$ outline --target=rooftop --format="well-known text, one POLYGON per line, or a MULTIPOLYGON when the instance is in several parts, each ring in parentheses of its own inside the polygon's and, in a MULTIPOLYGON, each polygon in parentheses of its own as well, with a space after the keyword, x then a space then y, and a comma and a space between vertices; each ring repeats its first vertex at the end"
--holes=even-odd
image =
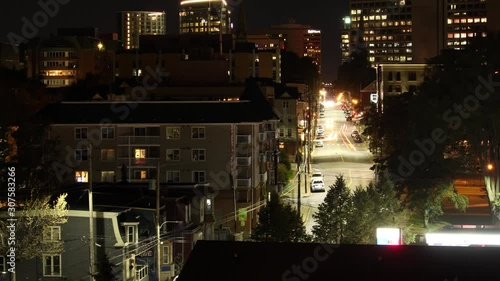
POLYGON ((500 255, 498 248, 458 247, 353 245, 335 245, 311 243, 271 243, 220 241, 198 241, 194 249, 179 276, 178 281, 216 281, 236 280, 240 281, 303 280, 311 281, 338 280, 353 281, 364 280, 405 281, 484 280, 498 280, 498 262, 500 255), (217 252, 217 258, 213 257, 217 252))

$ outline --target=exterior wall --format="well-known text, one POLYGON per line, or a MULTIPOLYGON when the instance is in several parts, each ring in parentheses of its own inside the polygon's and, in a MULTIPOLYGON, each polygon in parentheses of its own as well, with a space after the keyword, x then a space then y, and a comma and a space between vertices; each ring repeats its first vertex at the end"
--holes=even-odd
POLYGON ((234 75, 234 81, 244 81, 248 78, 252 76, 252 54, 250 53, 235 53, 234 55, 233 53, 234 65, 233 71, 234 75))
MULTIPOLYGON (((88 217, 76 216, 72 216, 70 211, 67 223, 61 226, 61 238, 64 243, 64 251, 61 255, 62 275, 58 278, 65 278, 68 280, 84 280, 88 279, 89 267, 89 257, 90 257, 88 236, 89 232, 89 221, 88 217)), ((108 253, 111 263, 119 263, 122 259, 112 259, 112 257, 120 257, 121 253, 120 248, 113 247, 117 242, 113 228, 113 221, 109 218, 99 218, 101 213, 96 212, 95 229, 95 243, 101 246, 96 248, 96 252, 104 250, 108 253)), ((19 280, 54 280, 58 277, 50 277, 44 276, 43 262, 43 258, 36 258, 31 260, 17 262, 16 267, 16 278, 19 280)))
POLYGON ((139 35, 162 35, 166 34, 166 13, 162 11, 123 11, 121 12, 117 12, 118 35, 125 49, 134 49, 139 48, 139 35))
POLYGON ((421 84, 424 80, 425 68, 428 66, 424 64, 382 64, 379 69, 381 73, 379 73, 380 81, 377 82, 380 83, 380 91, 378 94, 378 102, 383 104, 383 100, 385 96, 390 95, 400 94, 405 92, 409 92, 415 90, 419 84, 421 84), (416 74, 415 81, 410 81, 409 77, 410 71, 416 74), (400 76, 400 80, 397 79, 397 72, 400 76), (391 76, 392 74, 392 80, 390 76, 391 76))
POLYGON ((99 75, 103 83, 109 83, 113 81, 113 59, 114 53, 111 51, 100 51, 96 49, 88 49, 66 48, 52 47, 48 46, 41 49, 34 48, 28 51, 28 78, 34 78, 38 77, 49 87, 53 88, 70 86, 75 83, 80 79, 85 79, 88 73, 99 75), (59 52, 63 56, 50 56, 55 52, 59 52), (55 63, 59 64, 57 66, 53 65, 55 63))
MULTIPOLYGON (((122 176, 122 165, 126 163, 126 176, 129 181, 136 182, 147 182, 151 179, 156 179, 157 164, 160 160, 160 182, 167 182, 167 171, 178 171, 180 175, 179 182, 193 182, 193 171, 205 171, 205 179, 216 191, 214 214, 217 222, 225 224, 226 215, 234 211, 234 194, 230 180, 232 160, 234 163, 234 169, 237 173, 235 179, 237 208, 246 208, 260 201, 263 197, 262 190, 267 186, 269 165, 260 163, 272 161, 269 156, 265 162, 259 155, 273 149, 271 144, 275 136, 275 126, 260 128, 258 124, 248 124, 234 125, 233 132, 229 124, 168 124, 156 125, 130 124, 128 125, 105 125, 116 129, 114 139, 104 141, 100 137, 100 127, 95 125, 64 126, 60 125, 51 127, 50 138, 60 140, 60 144, 56 149, 61 152, 57 162, 66 167, 60 171, 64 182, 68 183, 75 182, 75 171, 89 171, 89 161, 81 161, 81 163, 72 163, 74 156, 74 150, 78 148, 85 148, 80 140, 75 140, 75 127, 88 127, 89 136, 96 140, 93 147, 92 176, 94 183, 102 182, 100 171, 114 171, 115 181, 120 181, 122 176), (192 127, 205 127, 205 139, 191 139, 191 131, 192 127), (180 139, 167 139, 166 135, 167 127, 180 127, 180 139), (167 149, 180 149, 180 161, 166 161, 167 149), (205 149, 205 161, 192 161, 192 149, 205 149), (101 149, 115 149, 115 158, 108 161, 101 160, 101 149), (146 137, 134 137, 133 127, 147 127, 146 137), (146 149, 145 159, 136 162, 134 148, 146 149), (146 171, 144 180, 134 179, 135 170, 146 171)), ((250 231, 251 219, 255 218, 257 210, 250 212, 245 227, 238 226, 238 231, 250 231)))
POLYGON ((437 56, 445 46, 444 41, 444 12, 443 10, 444 6, 443 1, 428 0, 412 1, 412 25, 413 59, 412 63, 425 63, 427 59, 437 56))

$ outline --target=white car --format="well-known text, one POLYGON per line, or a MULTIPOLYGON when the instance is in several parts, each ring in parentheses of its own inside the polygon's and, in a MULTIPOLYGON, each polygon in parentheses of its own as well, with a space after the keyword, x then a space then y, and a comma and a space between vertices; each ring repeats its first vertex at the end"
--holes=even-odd
POLYGON ((311 176, 311 180, 320 179, 320 180, 324 180, 324 176, 323 176, 322 172, 316 171, 314 171, 311 176))
POLYGON ((314 147, 323 147, 323 145, 324 145, 322 140, 314 140, 314 147))
POLYGON ((325 191, 325 188, 323 179, 313 179, 311 182, 311 192, 321 191, 325 191))

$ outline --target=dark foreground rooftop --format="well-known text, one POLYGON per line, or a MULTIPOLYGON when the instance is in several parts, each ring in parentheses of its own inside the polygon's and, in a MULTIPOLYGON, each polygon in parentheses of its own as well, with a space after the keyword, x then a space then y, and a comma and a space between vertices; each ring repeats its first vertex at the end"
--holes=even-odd
POLYGON ((425 281, 431 281, 500 280, 500 248, 455 247, 405 246, 349 245, 338 246, 325 244, 303 243, 269 243, 247 242, 217 241, 198 241, 183 269, 177 281, 232 281, 236 280, 241 281, 298 281, 302 280, 313 281, 347 280, 358 281, 364 280, 425 281))

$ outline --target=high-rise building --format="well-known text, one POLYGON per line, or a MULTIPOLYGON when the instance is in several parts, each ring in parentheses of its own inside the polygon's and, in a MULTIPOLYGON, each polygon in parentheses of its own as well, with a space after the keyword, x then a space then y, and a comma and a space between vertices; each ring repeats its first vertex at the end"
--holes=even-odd
POLYGON ((485 37, 488 32, 500 30, 500 19, 494 16, 500 12, 500 2, 495 0, 365 0, 350 0, 350 16, 344 17, 341 48, 343 61, 358 47, 366 47, 369 54, 368 60, 373 64, 388 63, 425 63, 426 60, 439 54, 441 50, 449 48, 462 49, 475 37, 485 37))
POLYGON ((166 35, 166 13, 163 11, 121 11, 117 12, 118 32, 119 38, 122 42, 123 47, 126 49, 135 49, 139 48, 139 35, 166 35))
POLYGON ((180 34, 191 33, 195 33, 216 34, 220 33, 225 34, 230 34, 233 27, 232 24, 230 14, 231 13, 228 9, 227 2, 224 0, 187 0, 180 2, 179 21, 179 30, 180 34))
POLYGON ((291 23, 271 26, 269 33, 276 36, 280 36, 284 38, 285 45, 285 49, 296 54, 301 57, 309 56, 316 65, 318 65, 318 69, 321 70, 321 31, 316 29, 312 29, 312 27, 308 25, 297 24, 292 21, 291 23))

